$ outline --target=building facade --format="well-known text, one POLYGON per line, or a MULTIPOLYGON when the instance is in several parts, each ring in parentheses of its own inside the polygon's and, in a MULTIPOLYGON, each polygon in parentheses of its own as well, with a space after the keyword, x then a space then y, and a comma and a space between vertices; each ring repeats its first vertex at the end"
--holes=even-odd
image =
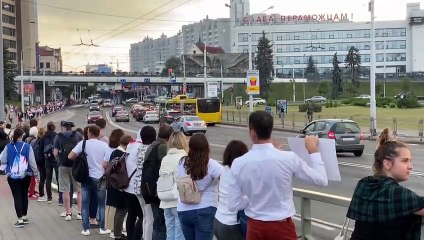
MULTIPOLYGON (((249 33, 251 37, 252 52, 256 51, 258 41, 264 31, 268 39, 270 39, 274 49, 274 64, 277 74, 290 76, 293 70, 297 73, 301 73, 307 66, 308 57, 312 56, 320 73, 331 73, 333 55, 337 52, 339 61, 343 63, 349 49, 353 46, 359 49, 363 67, 362 74, 369 75, 371 34, 369 22, 352 22, 352 14, 346 13, 338 13, 303 15, 255 14, 251 15, 237 14, 235 9, 242 9, 248 4, 248 0, 241 0, 232 3, 230 13, 235 20, 231 25, 231 33, 232 52, 249 53, 249 33)), ((376 39, 376 73, 406 73, 424 71, 424 45, 422 41, 424 37, 424 11, 420 7, 420 3, 407 3, 407 19, 395 21, 375 21, 376 29, 375 33, 376 39), (416 21, 410 23, 410 19, 416 21)))
POLYGON ((41 71, 54 72, 62 72, 63 66, 62 58, 61 54, 61 50, 59 47, 58 49, 47 47, 49 46, 40 46, 39 49, 39 67, 41 71))
POLYGON ((23 55, 23 67, 24 71, 35 70, 37 69, 37 64, 38 59, 35 57, 38 55, 36 50, 38 45, 38 28, 37 24, 38 20, 38 16, 37 1, 32 2, 9 0, 2 0, 2 16, 3 38, 3 47, 8 49, 9 54, 8 58, 13 60, 18 66, 19 71, 20 69, 21 52, 23 55))
POLYGON ((108 64, 99 64, 93 65, 87 64, 86 67, 86 73, 93 73, 104 74, 108 74, 112 73, 112 67, 107 65, 108 64))

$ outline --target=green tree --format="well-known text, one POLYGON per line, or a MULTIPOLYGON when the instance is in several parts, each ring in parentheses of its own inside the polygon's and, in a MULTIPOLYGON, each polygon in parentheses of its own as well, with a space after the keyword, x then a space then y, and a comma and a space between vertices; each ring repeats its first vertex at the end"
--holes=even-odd
POLYGON ((338 60, 337 56, 337 52, 336 52, 333 57, 332 64, 333 64, 332 77, 332 84, 333 84, 331 97, 332 99, 336 99, 338 97, 343 93, 342 78, 342 71, 339 66, 340 62, 338 60))
POLYGON ((344 88, 349 94, 350 97, 356 96, 358 93, 358 89, 355 85, 354 86, 352 82, 346 82, 344 88))
POLYGON ((260 93, 263 98, 268 99, 270 85, 272 81, 274 76, 273 57, 273 52, 272 48, 273 46, 268 38, 267 39, 264 30, 262 36, 259 40, 257 48, 256 67, 259 71, 260 85, 260 93))
POLYGON ((181 68, 182 64, 181 60, 177 57, 171 57, 165 62, 165 66, 162 71, 162 76, 168 76, 168 69, 173 69, 173 72, 176 74, 180 74, 181 72, 181 68))
POLYGON ((410 92, 411 90, 411 83, 410 79, 405 77, 406 78, 402 78, 402 84, 401 82, 402 91, 405 92, 410 92))
POLYGON ((95 86, 87 86, 87 88, 82 92, 83 98, 87 98, 97 93, 97 87, 95 86))
POLYGON ((4 91, 5 99, 10 100, 17 98, 18 94, 17 91, 17 87, 14 81, 14 79, 17 75, 16 74, 17 65, 11 60, 10 55, 10 53, 5 47, 3 51, 4 77, 4 91))
POLYGON ((320 82, 320 83, 318 87, 318 94, 325 96, 328 96, 330 91, 331 91, 330 83, 327 81, 324 81, 320 82))
POLYGON ((356 88, 358 88, 360 84, 358 80, 361 64, 361 57, 357 48, 353 46, 351 46, 345 59, 345 61, 347 72, 352 83, 356 88))
POLYGON ((315 79, 316 73, 317 75, 317 70, 316 63, 311 55, 308 59, 307 68, 305 70, 306 76, 308 80, 313 79, 315 79))
POLYGON ((382 97, 383 97, 384 91, 384 85, 381 83, 377 83, 376 86, 376 98, 381 96, 382 97))

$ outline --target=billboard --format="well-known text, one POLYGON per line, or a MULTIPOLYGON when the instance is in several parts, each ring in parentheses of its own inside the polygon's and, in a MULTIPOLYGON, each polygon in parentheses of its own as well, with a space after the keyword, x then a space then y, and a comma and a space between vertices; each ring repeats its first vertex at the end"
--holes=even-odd
POLYGON ((207 97, 211 98, 214 97, 218 97, 218 93, 219 83, 217 82, 207 82, 207 97))
POLYGON ((246 93, 250 95, 255 95, 260 94, 260 90, 259 75, 259 70, 251 70, 247 71, 247 88, 246 93))
POLYGON ((35 94, 35 84, 33 83, 24 83, 24 94, 35 94))

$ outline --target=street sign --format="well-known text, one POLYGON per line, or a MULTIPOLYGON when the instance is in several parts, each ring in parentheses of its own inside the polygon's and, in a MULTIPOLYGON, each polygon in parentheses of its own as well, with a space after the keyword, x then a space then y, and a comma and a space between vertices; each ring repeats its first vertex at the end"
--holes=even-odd
POLYGON ((121 84, 126 84, 126 79, 122 79, 120 80, 121 84))
POLYGON ((217 82, 207 82, 207 97, 211 98, 212 97, 217 97, 218 95, 218 89, 219 83, 217 82))
POLYGON ((137 88, 137 84, 138 83, 134 82, 132 84, 132 89, 136 89, 137 88))
POLYGON ((150 78, 144 78, 144 83, 150 83, 150 78))
POLYGON ((247 86, 246 93, 250 95, 260 94, 260 90, 259 75, 259 70, 250 70, 248 71, 247 72, 247 86))

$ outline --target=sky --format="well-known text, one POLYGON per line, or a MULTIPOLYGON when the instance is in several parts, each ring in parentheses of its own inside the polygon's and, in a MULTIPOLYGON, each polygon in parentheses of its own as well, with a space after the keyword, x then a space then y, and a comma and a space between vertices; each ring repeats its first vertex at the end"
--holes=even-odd
MULTIPOLYGON (((178 33, 181 26, 202 20, 208 15, 209 18, 218 18, 229 17, 229 9, 224 6, 229 0, 88 0, 38 0, 38 16, 40 45, 61 48, 64 67, 64 71, 82 71, 86 64, 110 64, 115 72, 119 61, 119 70, 129 71, 129 53, 130 44, 142 41, 146 36, 157 38, 163 33, 168 36, 172 36, 178 33), (91 40, 100 47, 73 46, 81 41, 85 44, 90 44, 91 40)), ((261 12, 271 6, 275 7, 271 10, 267 10, 267 14, 295 15, 333 13, 353 13, 354 21, 367 21, 370 17, 366 0, 250 0, 251 13, 261 12)), ((393 20, 406 19, 406 2, 421 2, 421 8, 424 8, 424 0, 376 0, 376 20, 393 20)))

